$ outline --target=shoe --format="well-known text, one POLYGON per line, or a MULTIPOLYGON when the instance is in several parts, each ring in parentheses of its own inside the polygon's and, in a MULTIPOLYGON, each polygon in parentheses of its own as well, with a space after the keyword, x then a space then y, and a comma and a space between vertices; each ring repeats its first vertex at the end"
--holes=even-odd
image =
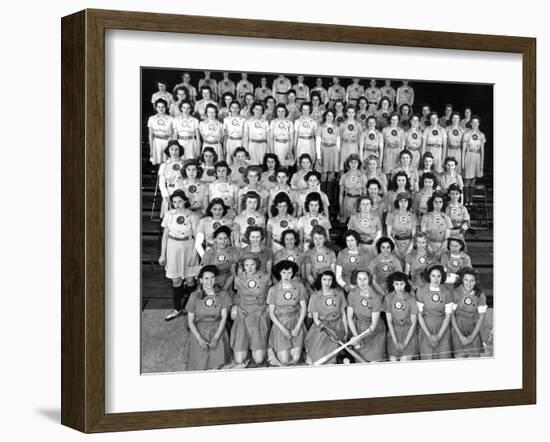
POLYGON ((172 312, 168 314, 165 318, 165 321, 170 321, 174 319, 182 314, 182 311, 180 310, 173 310, 172 312))

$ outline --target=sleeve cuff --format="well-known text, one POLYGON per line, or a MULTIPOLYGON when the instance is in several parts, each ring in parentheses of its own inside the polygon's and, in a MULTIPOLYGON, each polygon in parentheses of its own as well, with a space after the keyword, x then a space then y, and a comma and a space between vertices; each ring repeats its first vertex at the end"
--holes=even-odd
POLYGON ((422 313, 424 308, 424 304, 420 302, 417 301, 417 304, 418 310, 421 314, 422 313))
POLYGON ((478 313, 483 314, 487 312, 488 306, 486 305, 481 305, 483 306, 478 306, 478 313))
POLYGON ((454 311, 453 306, 455 306, 455 304, 454 303, 450 303, 445 305, 445 312, 446 314, 450 314, 454 311))

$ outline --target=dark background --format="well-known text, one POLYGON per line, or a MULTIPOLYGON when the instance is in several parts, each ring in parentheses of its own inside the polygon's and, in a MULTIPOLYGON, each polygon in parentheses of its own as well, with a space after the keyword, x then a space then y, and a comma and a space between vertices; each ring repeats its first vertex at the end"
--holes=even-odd
MULTIPOLYGON (((426 81, 410 79, 409 85, 413 87, 415 94, 413 112, 420 113, 422 104, 426 103, 442 117, 446 103, 453 104, 454 110, 459 112, 462 119, 465 106, 471 106, 473 115, 478 115, 481 119, 480 130, 485 133, 487 141, 485 147, 484 181, 492 180, 493 160, 493 84, 486 84, 426 81)), ((164 81, 167 85, 167 91, 171 92, 176 84, 181 83, 181 75, 184 71, 191 75, 191 84, 198 89, 199 79, 204 77, 204 70, 183 69, 141 68, 141 85, 142 133, 147 134, 147 118, 155 112, 150 102, 152 94, 157 91, 156 81, 164 81)), ((268 88, 278 74, 255 72, 248 72, 248 80, 256 87, 260 86, 260 78, 266 76, 268 88)), ((304 75, 304 83, 313 89, 317 77, 324 78, 323 86, 327 90, 332 84, 332 75, 320 75, 304 75)), ((229 71, 229 78, 237 84, 241 80, 240 71, 229 71)), ((222 79, 222 71, 211 70, 211 77, 218 81, 222 79)), ((351 77, 340 77, 340 84, 345 87, 352 83, 351 77)), ((296 77, 300 73, 283 73, 291 80, 292 84, 296 84, 296 77)), ((391 86, 396 90, 401 84, 401 79, 385 78, 392 80, 391 86)), ((360 84, 367 88, 372 77, 361 77, 360 84)), ((384 86, 384 79, 376 78, 378 87, 384 86)), ((145 134, 143 141, 148 140, 145 134)))

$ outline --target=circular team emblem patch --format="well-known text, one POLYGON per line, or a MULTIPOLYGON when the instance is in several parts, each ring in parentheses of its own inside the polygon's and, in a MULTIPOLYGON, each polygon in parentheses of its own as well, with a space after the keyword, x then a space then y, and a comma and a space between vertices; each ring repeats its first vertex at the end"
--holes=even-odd
POLYGON ((387 273, 388 271, 389 273, 390 268, 391 267, 387 264, 384 264, 382 267, 382 271, 387 273))
POLYGON ((438 217, 439 218, 435 218, 435 224, 437 225, 441 225, 443 221, 442 220, 442 219, 438 217))
POLYGON ((302 125, 303 125, 304 128, 310 128, 310 126, 309 122, 305 121, 304 121, 302 125))
POLYGON ((301 91, 303 91, 304 87, 303 89, 303 86, 299 86, 298 90, 299 89, 301 91))
POLYGON ((204 304, 208 307, 213 307, 214 305, 214 299, 210 297, 208 297, 204 300, 204 304))
POLYGON ((358 262, 358 258, 355 256, 349 256, 349 263, 353 264, 357 264, 358 262))
POLYGON ((459 213, 459 209, 456 207, 452 207, 451 210, 451 214, 454 215, 458 215, 459 213))
POLYGON ((354 126, 353 124, 349 124, 347 127, 349 131, 353 131, 355 127, 354 126))
POLYGON ((220 187, 220 191, 225 193, 225 191, 226 193, 229 189, 227 184, 221 184, 220 187))
POLYGON ((387 118, 388 117, 388 113, 384 113, 382 114, 383 118, 387 118))
POLYGON ((208 169, 206 173, 207 173, 207 176, 214 176, 215 172, 213 169, 208 169))
POLYGON ((364 219, 360 222, 365 226, 367 226, 369 223, 368 219, 364 219))
POLYGON ((425 264, 426 262, 426 258, 423 256, 419 258, 419 263, 421 264, 425 264))
POLYGON ((403 303, 400 301, 396 301, 394 304, 394 308, 397 310, 402 310, 403 308, 403 303))
POLYGON ((358 178, 356 176, 352 176, 351 178, 351 182, 354 184, 356 184, 358 182, 358 178))
POLYGON ((325 304, 330 307, 331 307, 335 305, 335 300, 331 297, 330 297, 325 300, 325 304))
POLYGON ((368 301, 365 299, 361 299, 361 302, 360 302, 363 307, 367 307, 368 305, 368 301))
POLYGON ((249 85, 246 83, 245 82, 242 86, 243 89, 248 89, 249 85))
POLYGON ((254 217, 249 217, 247 220, 247 224, 250 225, 254 225, 256 222, 254 217))
POLYGON ((213 223, 213 230, 217 230, 221 225, 220 223, 216 221, 216 222, 213 223))
POLYGON ((340 123, 345 119, 341 116, 340 116, 339 117, 338 116, 336 120, 339 124, 340 123))
POLYGON ((218 262, 222 262, 222 263, 227 261, 227 256, 224 254, 220 254, 219 256, 218 254, 217 260, 218 262))
POLYGON ((208 129, 212 131, 215 130, 215 125, 213 124, 209 124, 208 129))
POLYGON ((261 128, 261 123, 259 122, 255 122, 254 125, 255 128, 261 128))
POLYGON ((173 163, 172 169, 175 171, 179 171, 181 167, 180 168, 180 164, 176 164, 178 163, 174 164, 173 163))
POLYGON ((402 215, 401 217, 400 215, 399 221, 400 219, 400 223, 405 224, 408 222, 408 217, 406 215, 402 215))
POLYGON ((454 267, 458 267, 459 265, 459 260, 457 259, 453 259, 451 263, 452 266, 454 267))
POLYGON ((285 125, 284 122, 279 122, 278 127, 282 129, 286 126, 285 125))
POLYGON ((283 296, 285 300, 289 301, 292 297, 292 293, 290 291, 286 291, 283 296))
POLYGON ((440 133, 436 130, 433 130, 432 133, 432 135, 436 136, 440 133))
POLYGON ((464 303, 467 305, 472 305, 473 301, 471 297, 469 296, 464 299, 464 303))
POLYGON ((284 79, 280 79, 282 80, 279 80, 279 84, 282 85, 286 84, 285 83, 284 79))
POLYGON ((416 140, 418 138, 418 134, 416 133, 414 133, 411 135, 414 140, 416 140))
POLYGON ((288 225, 288 221, 286 220, 281 220, 280 223, 280 227, 282 228, 286 228, 288 225))
POLYGON ((252 280, 254 279, 250 280, 247 283, 248 288, 253 288, 257 287, 258 284, 257 284, 256 280, 252 280))
POLYGON ((158 125, 163 126, 167 123, 165 121, 164 119, 160 119, 158 120, 157 121, 158 125))
POLYGON ((241 168, 240 166, 238 170, 239 172, 239 173, 243 174, 246 170, 247 169, 243 166, 241 166, 241 168))
POLYGON ((316 219, 312 219, 310 222, 311 226, 319 225, 318 224, 318 220, 316 219))
POLYGON ((268 181, 272 182, 276 182, 277 180, 275 176, 276 175, 270 175, 268 179, 268 181))
POLYGON ((329 134, 333 134, 334 130, 333 128, 329 127, 328 129, 327 127, 327 131, 329 134))
POLYGON ((477 134, 473 134, 472 137, 473 140, 478 140, 478 138, 479 138, 477 134))
POLYGON ((375 138, 375 136, 372 132, 370 135, 369 133, 369 138, 370 140, 374 140, 375 138))
POLYGON ((319 262, 320 263, 325 261, 325 256, 323 255, 317 255, 317 259, 316 257, 317 262, 319 262))
POLYGON ((189 122, 187 120, 183 120, 182 125, 182 126, 186 128, 189 127, 189 122))
POLYGON ((453 135, 456 136, 458 136, 459 132, 457 129, 454 129, 453 131, 453 135))
POLYGON ((290 254, 287 258, 288 261, 295 262, 296 259, 295 256, 291 255, 290 254))
POLYGON ((437 293, 433 293, 431 297, 431 298, 434 303, 439 303, 441 298, 439 297, 441 296, 437 293))
POLYGON ((396 135, 397 137, 397 130, 393 129, 391 132, 391 135, 395 137, 396 135))
POLYGON ((235 126, 237 126, 239 123, 237 119, 233 119, 232 121, 232 125, 235 126))
POLYGON ((180 224, 178 225, 184 224, 185 220, 185 217, 183 216, 178 216, 176 220, 177 224, 180 224))
POLYGON ((367 117, 366 114, 361 114, 360 117, 362 120, 366 120, 367 117))
POLYGON ((197 186, 195 185, 191 185, 188 187, 188 191, 193 194, 197 192, 197 186))

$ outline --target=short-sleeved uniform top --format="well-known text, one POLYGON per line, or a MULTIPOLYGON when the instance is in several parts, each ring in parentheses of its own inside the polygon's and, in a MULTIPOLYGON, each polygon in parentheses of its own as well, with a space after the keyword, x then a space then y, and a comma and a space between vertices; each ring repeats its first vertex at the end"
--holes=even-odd
POLYGON ((239 228, 240 233, 241 237, 245 234, 247 227, 255 225, 262 227, 265 227, 265 218, 261 213, 256 211, 252 214, 247 214, 246 211, 242 211, 240 214, 235 217, 233 221, 239 228))
POLYGON ((345 196, 350 196, 348 195, 356 196, 360 195, 364 193, 366 188, 367 178, 365 174, 359 170, 354 171, 350 170, 341 176, 339 183, 341 189, 343 188, 345 192, 345 196))
POLYGON ((221 198, 224 202, 227 207, 232 208, 235 206, 235 199, 238 190, 238 186, 230 182, 219 182, 217 180, 209 184, 209 197, 210 201, 215 198, 221 198))
POLYGON ((446 215, 450 218, 453 229, 460 229, 464 224, 469 222, 470 218, 467 208, 461 204, 453 205, 449 204, 446 209, 446 215))
POLYGON ((239 261, 243 257, 247 255, 252 255, 258 258, 260 261, 261 271, 266 272, 267 270, 267 262, 273 262, 273 253, 271 249, 267 247, 261 246, 259 251, 255 252, 251 251, 251 246, 249 245, 245 247, 238 250, 239 256, 239 261))
POLYGON ((315 278, 320 271, 327 269, 331 269, 331 265, 336 263, 336 256, 334 251, 325 247, 318 251, 314 248, 307 250, 305 259, 307 263, 311 263, 311 272, 314 278, 315 278))
POLYGON ((378 254, 369 264, 369 269, 375 278, 378 284, 384 287, 387 279, 390 274, 397 271, 403 271, 401 263, 397 257, 392 254, 388 258, 384 258, 382 254, 378 254))
POLYGON ((235 138, 240 138, 242 139, 244 131, 244 125, 247 120, 243 117, 239 116, 235 117, 229 116, 224 119, 223 126, 226 133, 228 137, 235 138))
POLYGON ((267 223, 267 227, 271 229, 272 233, 272 237, 275 242, 280 243, 281 241, 281 235, 284 230, 290 229, 297 230, 298 224, 298 220, 294 217, 288 215, 283 218, 279 216, 270 218, 267 223))
POLYGON ((330 294, 324 295, 321 290, 316 292, 309 298, 308 311, 310 313, 318 313, 320 321, 326 320, 331 321, 340 318, 342 308, 347 307, 347 302, 341 289, 332 289, 330 294))
MULTIPOLYGON (((204 199, 205 195, 207 195, 208 190, 207 186, 203 183, 199 182, 190 182, 187 178, 178 183, 179 188, 183 190, 189 200, 191 207, 195 207, 194 205, 198 204, 202 206, 204 199)), ((201 209, 205 209, 204 207, 201 209)))
POLYGON ((478 319, 480 314, 486 312, 487 308, 487 303, 485 293, 480 293, 478 297, 473 293, 466 293, 463 286, 460 286, 454 290, 452 294, 452 300, 455 306, 455 314, 465 317, 478 319))
POLYGON ((174 119, 174 129, 177 135, 177 139, 194 138, 196 134, 196 131, 199 127, 199 120, 192 116, 186 118, 182 115, 174 119))
POLYGON ((252 313, 258 310, 266 307, 266 302, 269 283, 269 277, 266 273, 259 271, 252 275, 242 273, 235 278, 235 288, 237 292, 237 296, 234 303, 248 313, 252 313))
POLYGON ((413 227, 417 225, 417 220, 415 215, 409 211, 404 214, 400 214, 399 210, 396 210, 389 212, 386 221, 386 225, 392 227, 392 235, 398 239, 404 236, 411 236, 413 227))
POLYGON ((384 138, 381 132, 376 129, 372 130, 373 131, 366 130, 362 133, 361 138, 363 143, 364 157, 365 161, 368 156, 373 155, 379 158, 380 154, 380 148, 383 147, 384 142, 384 138))
POLYGON ((169 197, 169 196, 176 187, 176 183, 182 180, 181 171, 184 162, 180 159, 175 160, 169 159, 167 162, 163 163, 159 166, 159 170, 158 174, 159 178, 159 187, 162 197, 165 198, 169 197))
POLYGON ((332 226, 329 220, 326 216, 319 214, 316 216, 312 216, 308 213, 307 213, 298 219, 298 229, 304 231, 304 238, 308 239, 314 226, 316 225, 320 225, 326 229, 328 234, 332 226))
POLYGON ((300 270, 304 262, 305 256, 303 252, 299 248, 295 247, 294 249, 288 250, 285 248, 275 252, 273 260, 274 265, 281 261, 286 260, 293 262, 295 262, 298 266, 300 270))
POLYGON ((462 177, 460 174, 450 175, 444 173, 440 175, 439 179, 442 190, 447 191, 451 184, 457 184, 461 190, 464 186, 462 177))
POLYGON ((405 262, 409 265, 412 283, 417 286, 423 285, 425 282, 422 277, 422 274, 427 267, 434 263, 433 257, 427 252, 423 255, 419 255, 416 250, 406 255, 405 262))
POLYGON ((421 222, 421 226, 422 230, 428 233, 429 239, 431 241, 441 243, 445 238, 445 233, 447 229, 451 230, 452 226, 451 221, 449 217, 443 213, 437 214, 433 212, 429 212, 423 216, 421 222))
POLYGON ((172 135, 173 127, 173 119, 168 115, 166 114, 162 116, 160 115, 154 115, 149 117, 147 126, 152 130, 154 137, 160 138, 167 139, 172 135))
POLYGON ((336 261, 336 265, 342 267, 342 277, 346 283, 350 285, 352 272, 357 269, 367 269, 370 262, 370 256, 362 251, 358 250, 356 252, 352 252, 347 248, 341 250, 338 254, 336 261))
POLYGON ((416 295, 417 304, 420 311, 429 316, 444 316, 449 307, 448 306, 452 307, 453 302, 451 293, 449 289, 442 285, 439 288, 439 290, 431 290, 429 282, 418 289, 416 295))
POLYGON ((214 242, 213 234, 215 230, 222 226, 227 226, 231 229, 233 225, 233 220, 226 217, 224 217, 219 220, 214 220, 213 217, 208 216, 200 219, 197 228, 197 232, 203 233, 207 246, 211 246, 214 242))
POLYGON ((359 214, 354 214, 349 219, 347 227, 352 230, 354 230, 360 234, 362 242, 368 242, 375 239, 378 231, 381 231, 382 228, 380 218, 372 214, 365 218, 364 218, 359 214))
POLYGON ((291 288, 283 288, 281 281, 269 289, 267 297, 267 305, 275 305, 275 314, 278 315, 282 314, 288 316, 294 314, 298 314, 300 310, 300 301, 307 301, 307 297, 305 289, 303 285, 296 281, 291 281, 291 288))
POLYGON ((217 291, 214 296, 206 295, 201 299, 201 291, 198 290, 192 293, 186 305, 186 309, 189 313, 193 313, 195 316, 195 322, 213 322, 219 320, 221 316, 222 309, 229 309, 232 304, 231 298, 226 291, 217 291))
POLYGON ((417 303, 413 296, 405 292, 403 297, 399 296, 394 291, 385 296, 384 303, 384 311, 392 315, 392 323, 393 323, 399 326, 409 326, 410 328, 411 322, 410 316, 418 314, 417 303))
POLYGON ((445 269, 447 273, 452 273, 456 274, 461 269, 464 267, 470 267, 472 266, 470 257, 465 253, 461 252, 457 255, 452 255, 449 251, 445 251, 441 257, 441 264, 445 269))
POLYGON ((368 296, 360 295, 360 288, 354 288, 348 295, 347 302, 349 307, 353 309, 354 314, 360 321, 364 321, 366 324, 365 330, 372 322, 372 314, 383 311, 383 297, 370 291, 368 296))
POLYGON ((162 228, 168 229, 169 236, 179 239, 193 239, 192 219, 198 222, 198 216, 189 211, 178 213, 174 208, 166 213, 161 224, 162 228))
POLYGON ((218 269, 221 275, 222 274, 228 275, 227 274, 231 273, 231 269, 235 266, 238 261, 238 251, 233 247, 229 246, 222 250, 218 250, 216 247, 212 247, 206 251, 203 257, 201 262, 202 266, 211 265, 215 265, 218 269))

